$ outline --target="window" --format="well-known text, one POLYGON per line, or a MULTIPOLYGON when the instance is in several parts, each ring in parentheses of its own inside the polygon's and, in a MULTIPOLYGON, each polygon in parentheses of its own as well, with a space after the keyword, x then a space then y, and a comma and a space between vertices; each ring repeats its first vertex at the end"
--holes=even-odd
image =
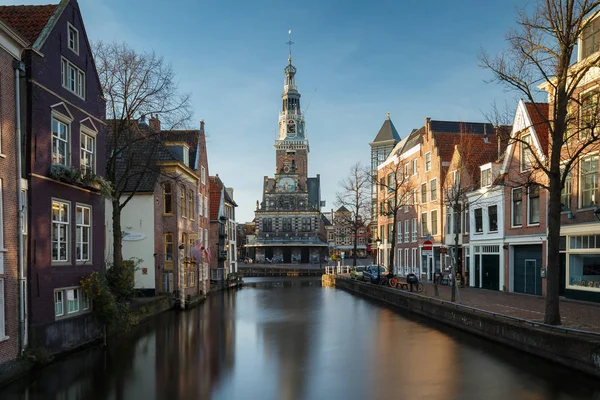
POLYGON ((393 225, 394 224, 391 223, 387 224, 387 238, 386 243, 392 243, 393 239, 393 225))
POLYGON ((85 310, 89 310, 90 307, 89 298, 85 293, 82 293, 82 309, 85 310))
POLYGON ((429 172, 431 169, 431 153, 429 152, 425 154, 425 172, 429 172))
POLYGON ((533 185, 529 187, 528 194, 528 225, 532 225, 539 224, 540 208, 540 202, 539 185, 533 185))
POLYGON ((307 217, 303 217, 302 220, 302 231, 307 232, 311 230, 311 218, 307 217))
POLYGON ((581 159, 580 178, 580 188, 581 208, 594 205, 597 203, 596 199, 598 187, 598 155, 593 155, 581 159))
POLYGON ((208 209, 209 205, 208 196, 205 196, 204 203, 204 209, 205 213, 204 214, 207 219, 209 216, 208 209))
POLYGON ((407 219, 405 222, 404 231, 404 242, 408 243, 410 240, 410 220, 407 219))
POLYGON ((379 233, 380 236, 379 237, 382 243, 385 243, 385 234, 384 227, 382 224, 379 228, 380 232, 379 233))
POLYGON ((205 240, 204 245, 205 249, 209 248, 208 247, 208 241, 209 237, 208 233, 208 229, 204 229, 204 242, 205 240))
POLYGON ((68 289, 66 290, 67 298, 67 312, 68 314, 72 313, 80 311, 79 310, 79 305, 78 290, 76 289, 68 289))
POLYGON ((460 205, 456 205, 456 211, 453 211, 453 219, 454 229, 454 233, 461 233, 461 214, 460 205))
POLYGON ((180 191, 181 214, 182 217, 187 218, 186 201, 186 191, 185 186, 181 186, 180 191))
POLYGON ((203 216, 203 197, 200 193, 200 195, 198 195, 198 216, 201 217, 203 216))
POLYGON ((432 179, 430 182, 430 200, 433 201, 437 201, 437 179, 432 179))
MULTIPOLYGON (((561 192, 561 207, 563 211, 570 210, 570 200, 572 192, 572 172, 570 169, 565 179, 564 186, 561 192)), ((561 176, 563 172, 564 174, 564 169, 561 169, 561 176)))
POLYGON ((427 185, 426 183, 422 183, 421 186, 421 203, 426 203, 427 201, 427 185))
POLYGON ((184 257, 186 257, 188 248, 188 244, 187 233, 183 232, 182 231, 181 238, 181 242, 180 246, 184 247, 181 249, 183 252, 184 257))
POLYGON ((522 172, 530 170, 532 165, 532 157, 531 148, 532 144, 531 135, 527 134, 522 136, 520 144, 520 168, 522 172))
POLYGON ((417 218, 413 218, 412 221, 412 241, 415 242, 417 241, 418 232, 417 231, 417 218))
POLYGON ((490 232, 494 232, 498 230, 498 220, 497 205, 493 205, 488 207, 488 214, 489 230, 490 232))
POLYGON ((165 261, 173 261, 173 237, 172 233, 166 233, 164 236, 164 244, 165 252, 164 250, 165 256, 165 261))
POLYGON ((70 24, 68 24, 68 48, 70 49, 77 54, 79 53, 79 43, 78 30, 70 24))
POLYGON ((63 292, 61 291, 55 291, 54 294, 55 300, 54 298, 55 304, 55 316, 62 316, 64 313, 63 292))
POLYGON ((163 185, 163 201, 164 211, 163 209, 164 214, 171 214, 173 213, 172 204, 172 187, 170 182, 164 182, 163 185))
POLYGON ((410 249, 406 248, 404 250, 404 266, 407 267, 408 267, 409 263, 409 250, 410 249))
MULTIPOLYGON (((28 230, 28 211, 27 188, 27 181, 24 182, 22 193, 21 191, 23 209, 22 212, 22 233, 27 236, 28 230)), ((2 212, 0 209, 0 216, 2 216, 2 212)), ((1 187, 1 183, 2 181, 0 179, 0 189, 1 187)))
POLYGON ((282 221, 282 230, 286 232, 291 232, 292 230, 292 222, 291 218, 283 218, 282 221))
POLYGON ((188 192, 188 211, 190 219, 194 220, 194 212, 195 210, 193 200, 193 192, 194 191, 190 190, 188 192))
POLYGON ((94 151, 95 145, 95 138, 89 135, 81 133, 81 145, 80 166, 83 171, 87 173, 91 174, 95 173, 94 151))
POLYGON ((272 219, 270 218, 265 218, 263 221, 263 231, 266 232, 272 232, 272 219))
POLYGON ((61 121, 53 117, 52 120, 52 163, 56 164, 69 165, 69 126, 61 121))
POLYGON ((448 235, 453 233, 452 228, 452 209, 449 207, 447 207, 446 210, 446 234, 448 234, 448 235))
POLYGON ((599 89, 593 89, 581 95, 581 110, 580 139, 587 140, 591 134, 598 135, 598 129, 600 128, 598 125, 598 111, 600 91, 599 89))
POLYGON ((409 165, 408 163, 404 165, 404 180, 407 180, 409 177, 410 176, 409 171, 409 165))
POLYGON ((78 96, 85 99, 85 73, 74 65, 63 58, 61 62, 61 68, 62 86, 78 96))
POLYGON ((416 272, 417 266, 416 262, 417 260, 417 248, 412 248, 411 256, 412 270, 414 272, 416 272))
POLYGON ((68 245, 70 225, 69 217, 70 209, 69 203, 58 201, 52 201, 52 232, 51 236, 52 250, 52 261, 57 262, 64 262, 68 261, 68 245))
POLYGON ((475 225, 475 233, 479 233, 483 232, 483 224, 482 209, 477 207, 474 211, 475 225))
POLYGON ((469 208, 468 204, 465 204, 464 209, 464 220, 465 218, 464 224, 465 228, 464 230, 465 234, 468 234, 470 230, 470 221, 469 208))
POLYGON ((189 148, 186 146, 182 146, 182 161, 184 165, 189 167, 189 148))
POLYGON ((91 208, 86 206, 77 205, 76 210, 76 261, 89 261, 90 259, 91 214, 91 208))
POLYGON ((429 232, 428 229, 427 216, 427 212, 423 212, 422 214, 421 212, 421 233, 424 238, 429 232))
POLYGON ((417 189, 413 189, 412 201, 412 205, 414 205, 418 203, 418 194, 417 189))
POLYGON ((491 186, 492 182, 492 172, 491 168, 486 168, 488 169, 483 169, 481 172, 481 187, 484 187, 491 186))
POLYGON ((201 180, 202 184, 205 184, 206 182, 206 170, 204 166, 201 166, 201 180))
POLYGON ((431 213, 431 234, 433 235, 437 235, 438 233, 438 211, 436 210, 432 210, 431 213))
POLYGON ((413 159, 412 162, 412 175, 417 175, 417 159, 413 159))
POLYGON ((512 190, 512 226, 522 226, 522 188, 517 188, 512 190))
MULTIPOLYGON (((396 260, 396 266, 401 268, 403 264, 402 263, 402 249, 398 248, 397 251, 397 256, 395 262, 396 260)), ((394 271, 394 273, 399 273, 396 271, 394 271)))
POLYGON ((393 173, 391 173, 387 175, 387 192, 389 193, 394 191, 395 189, 396 184, 395 179, 395 174, 393 173))
POLYGON ((401 221, 397 223, 397 243, 402 243, 402 221, 401 221))

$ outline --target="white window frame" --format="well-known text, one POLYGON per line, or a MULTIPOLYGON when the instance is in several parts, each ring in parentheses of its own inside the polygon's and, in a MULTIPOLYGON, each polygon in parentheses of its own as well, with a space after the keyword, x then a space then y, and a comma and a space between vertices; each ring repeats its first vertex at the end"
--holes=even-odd
POLYGON ((430 186, 429 190, 430 194, 430 200, 431 202, 436 201, 438 200, 437 187, 437 179, 435 178, 430 180, 430 186), (435 199, 433 195, 433 194, 435 193, 435 199))
POLYGON ((486 168, 481 170, 481 187, 487 187, 491 186, 492 181, 491 177, 492 169, 490 168, 486 168), (484 172, 485 174, 485 175, 487 179, 484 179, 484 172))
POLYGON ((417 171, 418 167, 417 159, 416 158, 411 161, 412 165, 412 174, 413 176, 417 175, 417 171))
POLYGON ((408 219, 405 221, 404 234, 404 241, 405 243, 409 243, 410 241, 410 230, 411 228, 410 223, 410 219, 408 219))
MULTIPOLYGON (((595 157, 600 167, 600 159, 598 153, 593 153, 591 154, 587 154, 579 159, 579 169, 578 186, 579 190, 578 201, 579 208, 585 208, 594 207, 594 205, 584 205, 583 202, 584 191, 583 188, 583 180, 585 177, 583 173, 583 165, 586 159, 590 159, 591 163, 595 157)), ((595 188, 592 194, 594 198, 594 201, 597 205, 598 201, 597 197, 598 193, 598 187, 595 188)), ((597 169, 594 174, 599 175, 599 171, 597 169)))
POLYGON ((76 204, 76 262, 88 262, 92 260, 92 207, 88 205, 82 204, 76 204), (80 250, 85 243, 88 247, 87 259, 82 257, 82 250, 80 250), (87 243, 83 241, 83 232, 87 229, 88 231, 88 241, 87 243), (86 209, 88 212, 89 222, 85 225, 84 218, 86 209), (81 223, 78 222, 78 215, 81 209, 83 214, 81 223))
POLYGON ((418 225, 417 218, 413 218, 412 221, 412 242, 416 242, 418 238, 418 225))
POLYGON ((423 204, 427 203, 428 196, 427 193, 427 182, 423 182, 421 185, 420 190, 420 198, 421 204, 423 204), (423 199, 423 194, 425 195, 423 199), (424 191, 423 189, 424 187, 424 191))
POLYGON ((417 248, 412 248, 411 255, 411 264, 413 273, 414 273, 417 267, 416 263, 417 259, 417 248))
POLYGON ((56 113, 52 113, 51 120, 51 130, 50 128, 51 136, 52 158, 52 164, 57 164, 61 165, 70 166, 71 164, 71 121, 69 121, 64 118, 59 117, 56 113), (58 162, 58 145, 64 143, 65 148, 64 163, 58 162), (60 137, 60 126, 62 123, 66 128, 66 139, 60 137), (54 127, 54 121, 56 121, 58 125, 59 131, 55 136, 54 127), (55 138, 57 142, 55 147, 55 138))
POLYGON ((205 184, 206 182, 206 170, 204 166, 201 166, 201 180, 202 184, 205 184))
POLYGON ((425 172, 429 172, 431 169, 431 152, 427 152, 425 155, 424 161, 425 165, 425 172))
POLYGON ((189 167, 189 148, 186 146, 182 146, 182 160, 184 165, 189 167))
POLYGON ((205 249, 208 249, 208 229, 205 228, 204 231, 204 245, 205 249))
POLYGON ((425 238, 426 234, 429 234, 429 224, 427 220, 428 214, 426 211, 421 213, 421 217, 420 222, 422 234, 420 235, 425 238), (423 220, 423 217, 425 217, 425 220, 423 220))
POLYGON ((208 211, 209 201, 208 196, 205 196, 204 203, 204 213, 206 218, 209 218, 209 209, 208 211))
POLYGON ((474 233, 477 234, 483 234, 485 230, 485 225, 483 215, 483 209, 482 207, 478 207, 473 209, 474 221, 475 230, 474 233), (479 232, 477 229, 477 212, 479 211, 481 215, 481 229, 479 232))
POLYGON ((402 268, 402 249, 400 248, 397 249, 396 266, 396 270, 393 272, 398 273, 399 268, 402 268))
MULTIPOLYGON (((68 263, 70 259, 70 234, 71 224, 70 217, 71 203, 67 201, 53 198, 51 206, 51 219, 52 223, 51 230, 51 253, 52 263, 68 263), (65 231, 66 237, 64 241, 62 239, 59 234, 57 245, 57 252, 58 258, 54 260, 54 257, 52 253, 55 241, 53 236, 54 232, 54 224, 60 225, 57 230, 60 234, 60 226, 65 224, 66 228, 65 231), (66 222, 62 220, 54 221, 53 211, 54 203, 66 206, 66 222), (63 241, 66 247, 66 259, 60 259, 60 245, 63 241)), ((60 208, 59 209, 59 213, 61 213, 60 208)))
POLYGON ((541 189, 539 186, 537 187, 538 193, 537 200, 538 204, 538 222, 531 222, 531 207, 533 203, 531 201, 531 191, 533 186, 529 186, 528 190, 527 191, 527 226, 537 226, 541 223, 539 221, 541 217, 541 210, 542 210, 540 205, 541 193, 541 189))
POLYGON ((532 168, 533 162, 533 154, 532 150, 533 144, 533 139, 531 133, 526 134, 521 136, 521 139, 519 143, 520 147, 520 171, 523 172, 528 171, 532 168), (526 158, 528 155, 529 159, 527 161, 526 158))
POLYGON ((65 309, 64 294, 62 289, 60 289, 54 291, 54 299, 55 313, 55 317, 59 317, 65 315, 65 309), (60 304, 61 312, 57 313, 58 296, 59 298, 60 296, 60 304))
POLYGON ((66 295, 67 299, 67 314, 73 314, 79 312, 81 307, 80 308, 79 294, 78 296, 79 289, 77 288, 66 288, 64 291, 66 295), (76 304, 77 308, 72 311, 69 310, 71 306, 71 304, 76 304), (70 292, 72 292, 73 296, 73 300, 70 300, 69 297, 70 292))
POLYGON ((403 243, 402 236, 402 221, 398 221, 400 222, 397 222, 397 233, 398 231, 397 235, 396 233, 397 243, 403 243))
POLYGON ((68 48, 74 52, 75 54, 79 55, 79 31, 72 24, 68 22, 67 25, 67 42, 68 48), (71 44, 71 33, 74 33, 73 47, 71 44))
POLYGON ((497 204, 492 204, 487 207, 488 223, 488 232, 493 233, 494 233, 498 232, 499 228, 499 211, 498 213, 499 208, 497 204), (490 210, 491 207, 496 207, 496 229, 494 230, 491 229, 491 225, 490 210))
POLYGON ((83 171, 88 170, 93 174, 97 173, 96 172, 96 135, 91 133, 87 130, 82 129, 80 133, 80 167, 83 171), (85 160, 90 160, 91 168, 87 165, 84 170, 83 160, 85 160), (91 143, 91 149, 88 147, 91 143))
POLYGON ((511 227, 515 228, 524 226, 523 225, 522 216, 523 200, 523 196, 522 187, 518 187, 520 188, 513 188, 510 193, 511 215, 510 214, 511 222, 511 227), (515 219, 514 218, 515 214, 514 207, 514 191, 516 190, 520 190, 521 192, 521 206, 520 221, 521 223, 517 225, 514 224, 515 219))
POLYGON ((69 61, 63 57, 61 60, 61 81, 62 87, 84 100, 86 96, 86 76, 85 72, 69 61))

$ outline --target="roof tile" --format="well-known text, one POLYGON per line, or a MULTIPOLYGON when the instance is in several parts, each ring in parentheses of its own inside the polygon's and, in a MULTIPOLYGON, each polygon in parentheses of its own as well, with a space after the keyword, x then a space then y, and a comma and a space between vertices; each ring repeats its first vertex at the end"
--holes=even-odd
POLYGON ((12 6, 0 6, 0 18, 4 21, 32 44, 34 43, 46 25, 58 6, 56 3, 49 5, 42 5, 36 6, 30 5, 12 6))

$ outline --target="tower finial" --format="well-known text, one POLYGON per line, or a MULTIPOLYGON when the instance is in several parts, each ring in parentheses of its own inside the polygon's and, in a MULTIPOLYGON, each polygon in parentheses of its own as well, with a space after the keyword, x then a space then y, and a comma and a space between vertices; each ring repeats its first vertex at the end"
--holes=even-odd
POLYGON ((292 40, 292 35, 291 37, 292 31, 293 30, 289 30, 288 32, 289 38, 288 42, 285 43, 289 45, 289 55, 288 60, 291 65, 292 59, 292 46, 294 43, 292 40))
POLYGON ((389 120, 390 118, 390 112, 386 112, 386 119, 389 120))

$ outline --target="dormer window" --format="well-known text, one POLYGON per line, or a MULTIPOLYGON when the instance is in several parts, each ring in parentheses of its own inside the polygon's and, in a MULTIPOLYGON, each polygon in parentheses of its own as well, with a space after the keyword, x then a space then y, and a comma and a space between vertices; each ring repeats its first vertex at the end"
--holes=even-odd
POLYGON ((490 168, 486 168, 481 171, 481 187, 484 187, 491 186, 492 182, 492 169, 490 168))
POLYGON ((596 18, 588 23, 582 34, 581 47, 581 54, 582 60, 588 57, 592 54, 600 50, 600 18, 596 18))
POLYGON ((73 51, 74 53, 79 54, 79 36, 78 31, 73 25, 69 24, 68 25, 68 45, 69 49, 73 51))

